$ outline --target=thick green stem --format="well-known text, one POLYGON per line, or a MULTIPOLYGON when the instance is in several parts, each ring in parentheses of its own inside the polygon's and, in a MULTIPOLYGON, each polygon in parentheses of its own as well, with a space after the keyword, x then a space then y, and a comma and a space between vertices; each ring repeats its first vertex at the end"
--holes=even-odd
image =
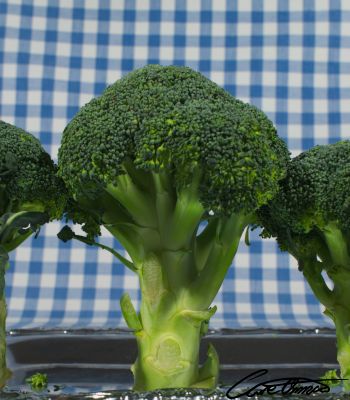
POLYGON ((5 296, 5 272, 8 266, 7 255, 2 253, 0 257, 0 389, 4 386, 12 374, 10 370, 7 368, 6 357, 6 320, 7 312, 5 296))
POLYGON ((339 228, 339 224, 335 223, 329 223, 322 231, 333 262, 338 265, 341 265, 347 268, 350 266, 350 257, 349 255, 347 241, 343 232, 339 228))

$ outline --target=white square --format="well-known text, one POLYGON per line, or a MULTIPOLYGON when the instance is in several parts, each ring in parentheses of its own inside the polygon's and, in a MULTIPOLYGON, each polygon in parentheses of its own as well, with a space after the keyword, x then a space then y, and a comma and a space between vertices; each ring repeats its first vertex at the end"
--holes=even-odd
MULTIPOLYGON (((73 289, 80 289, 84 287, 84 275, 78 275, 70 273, 68 277, 68 288, 73 289)), ((74 265, 73 263, 72 265, 74 265)), ((76 263, 76 260, 75 261, 76 263)))
POLYGON ((92 43, 82 44, 82 54, 83 58, 94 58, 94 60, 97 56, 97 45, 92 43))
MULTIPOLYGON (((137 10, 141 10, 148 11, 150 8, 150 0, 136 0, 135 9, 137 10)), ((115 1, 114 4, 116 3, 115 1)), ((121 1, 120 3, 122 3, 121 1)))
POLYGON ((237 58, 240 62, 250 60, 252 56, 252 51, 251 47, 245 47, 241 46, 237 48, 236 52, 236 56, 237 58))
POLYGON ((222 86, 225 84, 225 76, 224 72, 215 71, 211 71, 210 74, 210 79, 219 85, 222 86))
POLYGON ((32 18, 31 23, 33 28, 37 31, 44 31, 48 25, 49 28, 49 20, 46 18, 41 16, 33 15, 32 18))
POLYGON ((288 58, 289 60, 298 61, 302 61, 304 60, 304 56, 303 52, 304 50, 302 46, 297 46, 293 45, 295 46, 290 46, 288 50, 288 58))
POLYGON ((290 284, 290 292, 293 294, 305 294, 306 290, 305 289, 305 282, 302 280, 298 281, 290 281, 289 286, 290 284))
POLYGON ((24 288, 28 286, 29 276, 29 274, 24 272, 16 272, 13 274, 13 278, 12 283, 13 287, 24 287, 24 288))
POLYGON ((235 305, 236 305, 236 311, 238 315, 242 314, 246 314, 251 315, 252 313, 252 308, 250 303, 237 302, 235 305))
POLYGON ((163 36, 174 36, 175 30, 175 23, 172 21, 161 21, 160 24, 160 32, 161 40, 163 36))
POLYGON ((289 32, 288 32, 290 36, 299 36, 303 35, 303 22, 301 22, 293 21, 289 23, 289 32))
POLYGON ((80 78, 82 83, 94 83, 96 79, 96 73, 95 69, 85 68, 81 70, 81 73, 80 78))
POLYGON ((195 61, 199 60, 200 56, 200 49, 197 47, 187 47, 186 45, 185 50, 185 60, 189 61, 190 60, 195 60, 195 61))
POLYGON ((262 103, 261 108, 264 112, 275 112, 276 110, 276 98, 266 98, 266 97, 262 99, 262 103))
MULTIPOLYGON (((73 28, 73 21, 72 19, 64 18, 59 18, 57 24, 57 31, 60 32, 72 32, 73 28)), ((61 4, 60 5, 61 7, 61 4)))
POLYGON ((314 101, 314 107, 315 113, 319 114, 323 114, 328 113, 329 109, 329 101, 325 99, 316 98, 314 101))
POLYGON ((226 50, 224 47, 217 47, 219 46, 211 48, 211 54, 210 59, 214 61, 223 61, 225 60, 225 56, 226 50))
POLYGON ((288 84, 290 87, 297 88, 295 87, 299 88, 303 86, 303 76, 302 72, 289 72, 288 75, 288 84))
POLYGON ((35 117, 26 117, 26 124, 28 131, 30 131, 32 133, 39 133, 41 129, 41 118, 35 117))
MULTIPOLYGON (((186 9, 189 11, 194 11, 199 12, 202 8, 201 4, 201 0, 189 0, 186 5, 186 9)), ((174 0, 170 0, 172 1, 176 2, 174 0)), ((218 0, 215 0, 215 4, 216 2, 218 0)), ((166 1, 168 4, 168 0, 166 1)))
POLYGON ((19 48, 19 40, 6 37, 4 41, 4 53, 14 53, 18 52, 19 48))
MULTIPOLYGON (((119 19, 114 20, 110 21, 109 32, 113 35, 119 35, 123 34, 127 25, 127 22, 123 22, 123 18, 121 14, 121 20, 119 19)), ((98 28, 92 31, 94 32, 98 32, 98 28)), ((114 39, 111 36, 112 40, 114 39)))
POLYGON ((296 99, 290 98, 288 100, 288 112, 293 113, 301 113, 303 108, 303 104, 301 100, 300 99, 296 99))
POLYGON ((53 299, 49 299, 45 298, 46 299, 39 298, 39 300, 37 304, 37 312, 47 311, 51 311, 53 308, 53 299))
POLYGON ((326 73, 317 73, 317 71, 314 75, 314 88, 327 88, 328 90, 329 82, 329 75, 326 73))
MULTIPOLYGON (((213 22, 211 26, 212 30, 212 35, 214 36, 221 37, 225 37, 226 33, 226 24, 222 22, 213 22)), ((216 5, 217 1, 215 3, 215 8, 216 10, 216 5)))
POLYGON ((6 17, 6 26, 9 27, 14 28, 18 28, 22 25, 21 22, 21 16, 13 13, 8 13, 6 17))
POLYGON ((68 298, 66 301, 66 307, 65 305, 66 310, 71 311, 80 311, 82 307, 82 303, 81 299, 76 299, 68 298))
POLYGON ((277 73, 275 72, 263 71, 262 74, 262 82, 263 86, 271 86, 275 87, 276 85, 277 77, 277 73))
POLYGON ((31 56, 37 55, 41 55, 45 54, 45 43, 44 41, 32 40, 30 43, 30 50, 31 56))
POLYGON ((278 59, 277 52, 277 47, 275 46, 264 46, 263 49, 263 59, 266 60, 276 60, 278 59))
MULTIPOLYGON (((58 150, 59 150, 60 145, 58 144, 56 145, 51 145, 50 148, 50 154, 53 160, 56 161, 57 161, 58 150)), ((65 120, 65 123, 64 125, 65 127, 68 121, 65 120)))
POLYGON ((52 273, 54 274, 41 274, 40 279, 40 287, 47 288, 55 288, 57 284, 56 279, 56 274, 52 273))
MULTIPOLYGON (((225 0, 215 0, 215 3, 213 5, 213 11, 216 12, 218 11, 223 12, 227 10, 227 1, 225 0)), ((271 1, 273 0, 269 0, 271 1)))
POLYGON ((135 33, 136 35, 145 36, 149 34, 149 23, 147 22, 143 22, 137 21, 135 24, 135 33))
POLYGON ((139 289, 139 282, 137 277, 134 273, 133 275, 125 275, 124 278, 124 288, 131 289, 135 289, 135 290, 139 289))
POLYGON ((269 21, 267 22, 262 24, 263 30, 263 35, 266 36, 276 36, 278 33, 278 24, 275 22, 269 21))
POLYGON ((58 41, 56 45, 56 55, 60 57, 69 57, 71 54, 71 45, 68 43, 58 41))
POLYGON ((42 92, 40 91, 36 91, 32 90, 27 92, 27 96, 29 104, 33 106, 41 105, 42 103, 42 92))
POLYGON ((314 27, 316 36, 324 36, 328 35, 330 30, 330 26, 329 22, 323 21, 317 21, 317 18, 314 25, 314 27))
MULTIPOLYGON (((15 254, 14 260, 19 261, 25 262, 29 262, 31 259, 31 248, 25 245, 22 245, 16 249, 15 254)), ((17 277, 17 273, 13 275, 17 277)))
MULTIPOLYGON (((120 45, 109 45, 107 50, 108 52, 108 59, 110 60, 114 60, 118 61, 122 58, 123 52, 123 47, 120 45)), ((116 72, 114 71, 113 71, 114 73, 116 72)))
POLYGON ((266 294, 274 294, 278 293, 278 282, 274 280, 269 280, 265 279, 262 281, 263 291, 266 294))
POLYGON ((251 23, 242 22, 238 22, 236 26, 237 28, 237 36, 240 37, 245 36, 249 36, 251 35, 252 25, 251 23))
POLYGON ((251 77, 251 73, 247 71, 236 71, 236 83, 240 86, 246 85, 250 85, 251 77))
POLYGON ((251 289, 250 281, 245 279, 236 279, 234 283, 235 285, 235 293, 250 293, 251 289))
POLYGON ((317 46, 314 49, 314 61, 317 62, 325 62, 329 61, 329 52, 328 48, 317 46))
MULTIPOLYGON (((342 113, 350 114, 350 99, 348 98, 342 98, 341 102, 339 104, 341 114, 342 113)), ((347 135, 349 136, 349 134, 350 130, 349 130, 347 135)))
POLYGON ((298 304, 292 303, 291 306, 292 306, 293 314, 299 316, 297 317, 307 316, 308 314, 307 306, 303 304, 298 304))
POLYGON ((51 247, 51 248, 46 246, 43 250, 43 258, 44 262, 57 262, 58 260, 58 248, 51 247))
POLYGON ((266 315, 274 315, 274 316, 276 319, 275 315, 279 315, 281 311, 280 308, 279 304, 271 303, 266 303, 264 300, 264 311, 266 315))
MULTIPOLYGON (((70 254, 71 259, 70 262, 73 266, 74 264, 75 263, 85 263, 86 257, 86 249, 78 248, 74 248, 74 252, 73 250, 70 254)), ((78 232, 78 228, 77 230, 75 225, 74 230, 77 234, 81 234, 79 233, 78 232)))
POLYGON ((53 105, 56 106, 66 106, 68 103, 68 93, 66 92, 58 91, 54 91, 53 94, 53 105))
POLYGON ((12 90, 3 90, 1 93, 1 104, 6 105, 12 105, 16 104, 16 91, 12 90))
POLYGON ((58 67, 56 66, 54 70, 55 76, 55 80, 64 81, 69 81, 70 69, 66 67, 58 67))
POLYGON ((98 274, 96 277, 96 287, 99 289, 110 289, 111 287, 111 277, 110 275, 106 275, 98 274))
MULTIPOLYGON (((350 51, 348 47, 341 47, 339 50, 339 61, 340 63, 345 62, 350 62, 350 51)), ((349 27, 348 25, 348 29, 349 31, 349 27)))
POLYGON ((189 36, 199 36, 200 34, 200 29, 201 27, 199 23, 197 22, 190 22, 192 23, 187 23, 185 28, 186 30, 186 35, 189 36))
POLYGON ((98 311, 96 312, 103 311, 109 311, 110 307, 110 300, 104 299, 95 299, 94 304, 94 311, 98 311))
POLYGON ((134 46, 134 56, 137 60, 141 60, 143 61, 148 59, 148 52, 149 50, 147 46, 134 46))
POLYGON ((174 48, 169 46, 161 46, 159 50, 159 56, 161 61, 164 62, 172 62, 174 58, 174 48))
POLYGON ((31 62, 28 66, 28 78, 37 78, 41 79, 43 76, 43 65, 41 64, 31 64, 31 62))
MULTIPOLYGON (((288 127, 288 138, 299 139, 303 137, 303 125, 299 124, 289 124, 288 127)), ((296 151, 292 149, 288 149, 293 153, 293 157, 294 157, 299 154, 300 151, 296 151)))

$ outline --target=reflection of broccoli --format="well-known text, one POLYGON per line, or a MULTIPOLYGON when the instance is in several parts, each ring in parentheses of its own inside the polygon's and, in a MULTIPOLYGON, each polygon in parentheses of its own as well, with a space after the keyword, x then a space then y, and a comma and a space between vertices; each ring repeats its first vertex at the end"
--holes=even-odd
MULTIPOLYGON (((69 210, 68 214, 74 221, 82 224, 89 237, 73 236, 91 245, 102 224, 120 241, 131 257, 131 262, 118 256, 130 269, 138 274, 142 292, 141 313, 136 313, 128 295, 124 295, 121 300, 122 312, 130 328, 135 331, 139 349, 139 356, 133 367, 136 390, 147 390, 164 387, 215 387, 218 371, 217 357, 214 348, 210 347, 208 361, 198 369, 199 336, 205 332, 208 321, 216 310, 210 306, 220 287, 235 254, 242 232, 255 218, 255 210, 270 199, 276 193, 279 181, 284 175, 289 154, 283 141, 279 139, 272 124, 261 111, 236 99, 215 84, 190 68, 152 65, 132 72, 105 90, 101 97, 93 100, 81 109, 65 129, 59 154, 59 173, 80 207, 79 211, 69 210), (197 235, 199 224, 205 220, 208 224, 201 234, 197 235)), ((72 233, 66 230, 63 234, 63 240, 71 237, 72 233)))
POLYGON ((28 378, 26 378, 26 383, 28 383, 34 391, 35 390, 39 390, 39 391, 44 389, 47 387, 48 383, 47 375, 38 372, 34 374, 28 378))
POLYGON ((6 346, 5 337, 6 307, 4 295, 5 279, 5 271, 8 266, 8 253, 16 248, 26 239, 35 232, 38 233, 40 226, 52 219, 60 218, 65 207, 65 189, 61 180, 56 177, 56 168, 50 157, 41 146, 40 142, 30 134, 5 122, 0 121, 0 386, 4 384, 10 373, 6 367, 6 346))
MULTIPOLYGON (((338 361, 340 365, 342 378, 350 379, 350 222, 350 199, 348 191, 350 183, 350 141, 343 141, 332 145, 318 146, 301 154, 292 160, 288 169, 287 176, 281 183, 281 192, 266 206, 262 207, 260 214, 261 222, 264 227, 263 236, 271 236, 276 237, 281 249, 287 251, 297 259, 299 266, 317 299, 326 307, 325 312, 334 322, 336 328, 338 352, 338 361), (333 283, 335 288, 329 289, 322 275, 324 270, 333 283)), ((350 381, 346 380, 343 385, 350 390, 350 381)))

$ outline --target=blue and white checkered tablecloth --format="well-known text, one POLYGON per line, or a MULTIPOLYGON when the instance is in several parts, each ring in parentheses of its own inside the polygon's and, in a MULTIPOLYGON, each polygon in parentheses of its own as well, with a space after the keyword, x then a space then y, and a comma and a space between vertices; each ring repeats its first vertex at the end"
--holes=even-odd
MULTIPOLYGON (((273 121, 294 155, 316 144, 325 144, 347 138, 350 133, 350 2, 337 0, 190 0, 84 0, 0 0, 0 118, 28 130, 40 138, 45 148, 56 158, 63 128, 82 105, 103 91, 105 87, 133 69, 151 63, 186 65, 200 71, 236 96, 263 109, 273 121)), ((12 265, 7 274, 8 328, 53 327, 109 327, 124 326, 118 300, 126 289, 138 307, 140 298, 137 279, 108 253, 76 243, 62 244, 55 238, 61 224, 53 223, 44 228, 38 238, 29 240, 12 254, 12 265)), ((219 308, 212 320, 212 327, 248 327, 321 326, 330 325, 297 269, 295 261, 286 254, 281 254, 273 240, 262 241, 255 231, 249 248, 242 244, 215 303, 219 308)), ((113 238, 106 234, 104 240, 107 244, 117 246, 113 238)))

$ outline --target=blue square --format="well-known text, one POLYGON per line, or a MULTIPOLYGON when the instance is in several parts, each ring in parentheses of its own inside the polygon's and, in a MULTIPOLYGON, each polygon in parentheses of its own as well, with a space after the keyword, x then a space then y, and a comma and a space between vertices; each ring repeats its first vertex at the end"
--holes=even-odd
POLYGON ((1 3, 0 4, 0 14, 6 14, 7 12, 7 3, 3 2, 1 3))
POLYGON ((124 39, 122 39, 123 41, 123 45, 126 46, 134 46, 135 38, 135 36, 130 34, 124 34, 122 38, 124 39))
POLYGON ((264 304, 263 297, 262 293, 252 292, 251 291, 250 298, 251 302, 256 305, 257 304, 259 304, 263 305, 264 304))
POLYGON ((32 30, 30 29, 24 28, 20 28, 19 33, 19 38, 22 40, 31 40, 32 34, 32 30))
POLYGON ((229 72, 236 71, 237 65, 235 60, 225 60, 224 67, 225 71, 229 72))
POLYGON ((31 5, 27 4, 22 4, 21 9, 21 14, 24 16, 32 16, 33 14, 33 7, 31 5))
POLYGON ((53 319, 61 319, 63 318, 65 314, 64 310, 52 310, 51 315, 50 313, 50 318, 53 319))
POLYGON ((284 73, 289 71, 289 61, 287 60, 277 60, 277 71, 280 72, 284 73))
POLYGON ((52 133, 47 131, 43 131, 39 133, 39 139, 40 141, 44 146, 51 145, 51 137, 52 133))
POLYGON ((329 38, 329 46, 333 48, 339 48, 340 46, 341 41, 340 36, 336 35, 330 35, 329 38))
POLYGON ((302 124, 305 125, 313 125, 314 123, 314 114, 312 113, 306 112, 302 114, 302 124))
POLYGON ((328 73, 331 74, 339 74, 340 72, 340 66, 339 62, 335 62, 329 61, 328 64, 328 73))
POLYGON ((25 318, 31 319, 35 317, 36 313, 36 311, 34 310, 24 309, 22 314, 22 318, 27 319, 25 318))
POLYGON ((201 11, 200 14, 200 21, 203 23, 211 23, 212 21, 212 12, 210 11, 201 11))
POLYGON ((288 113, 286 112, 285 112, 280 111, 276 112, 276 124, 283 125, 287 125, 288 123, 288 113))
POLYGON ((69 81, 68 86, 68 91, 71 93, 80 93, 80 82, 78 81, 69 81))
POLYGON ((43 78, 42 81, 41 86, 41 90, 46 91, 53 91, 54 89, 54 79, 50 78, 43 78))
POLYGON ((151 35, 153 34, 149 35, 148 42, 149 46, 154 47, 159 47, 160 45, 160 36, 158 35, 151 35))
POLYGON ((79 57, 71 57, 70 60, 70 67, 73 68, 78 68, 80 69, 82 65, 82 59, 79 57))
POLYGON ((263 46, 264 40, 263 36, 261 35, 252 35, 251 38, 251 45, 254 47, 259 47, 263 46))
POLYGON ((199 65, 199 70, 203 72, 207 72, 211 70, 211 61, 209 60, 200 60, 199 65))
POLYGON ((314 72, 314 63, 311 61, 304 61, 302 64, 302 71, 305 73, 313 74, 314 72))
POLYGON ((136 20, 135 19, 136 14, 134 10, 130 10, 126 9, 127 10, 124 10, 123 20, 126 21, 132 22, 136 20))
POLYGON ((314 88, 312 87, 302 87, 302 98, 306 100, 312 100, 314 97, 314 88))
POLYGON ((17 56, 17 60, 18 64, 24 65, 29 64, 30 58, 30 54, 28 53, 19 52, 17 56))
POLYGON ((0 26, 0 38, 4 38, 5 36, 5 31, 6 31, 4 26, 0 26))
POLYGON ((279 36, 278 34, 277 41, 277 45, 282 47, 289 46, 289 35, 285 34, 280 34, 279 36))
POLYGON ((121 62, 121 67, 123 71, 129 71, 133 70, 134 64, 134 63, 133 59, 125 59, 123 58, 121 62))
POLYGON ((83 33, 79 32, 72 32, 71 37, 72 44, 73 43, 75 44, 79 44, 83 43, 83 33))
POLYGON ((212 41, 211 36, 205 35, 200 35, 199 42, 200 40, 200 47, 211 47, 211 45, 212 41))
MULTIPOLYGON (((281 293, 279 294, 278 295, 278 300, 279 304, 289 305, 292 304, 292 300, 290 295, 286 293, 281 293)), ((293 317, 291 316, 293 315, 289 314, 288 313, 289 317, 293 317)), ((284 314, 285 316, 288 314, 284 314)))
POLYGON ((315 35, 312 35, 308 34, 303 36, 303 46, 306 47, 315 47, 315 35))
MULTIPOLYGON (((314 144, 314 139, 312 138, 302 138, 302 148, 303 150, 307 150, 313 147, 314 147, 315 143, 314 144)), ((313 124, 313 119, 312 122, 313 124)))
POLYGON ((149 21, 152 22, 157 22, 161 21, 161 11, 158 9, 150 9, 149 16, 149 21))
POLYGON ((79 108, 79 106, 67 106, 67 119, 69 119, 69 120, 73 118, 76 113, 78 112, 79 108))
POLYGON ((44 57, 44 65, 51 66, 55 66, 56 62, 56 58, 55 55, 53 55, 45 54, 44 57))
POLYGON ((235 36, 226 36, 225 39, 225 46, 228 47, 237 47, 237 37, 235 36))
POLYGON ((65 300, 67 297, 68 291, 66 287, 55 287, 54 291, 54 295, 56 299, 63 300, 65 300))
POLYGON ((15 107, 15 113, 16 117, 26 117, 27 115, 27 106, 22 104, 16 104, 15 107))
POLYGON ((100 57, 99 56, 96 60, 96 69, 99 70, 107 70, 108 66, 108 59, 100 57))
POLYGON ((185 47, 186 43, 186 36, 182 35, 175 35, 174 40, 174 46, 177 47, 185 47))
POLYGON ((58 18, 59 14, 59 9, 58 7, 48 6, 47 11, 47 16, 50 18, 58 18))
POLYGON ((94 86, 94 94, 96 95, 100 95, 106 88, 106 84, 104 83, 95 83, 94 86))
POLYGON ((341 113, 337 112, 329 112, 328 115, 328 123, 331 125, 340 125, 341 123, 341 113))
POLYGON ((93 311, 91 310, 81 310, 80 313, 80 318, 85 319, 91 319, 93 316, 93 311))
POLYGON ((338 87, 329 87, 328 90, 328 99, 331 100, 339 100, 341 96, 340 93, 340 88, 338 87))
POLYGON ((40 293, 39 287, 34 287, 28 286, 26 292, 26 298, 31 299, 37 299, 39 297, 39 293, 40 293))
POLYGON ((251 85, 250 88, 250 97, 253 98, 261 98, 263 94, 262 87, 261 85, 251 85))
POLYGON ((329 12, 329 18, 330 22, 341 22, 341 10, 337 9, 331 9, 329 12))
POLYGON ((315 22, 316 17, 315 16, 315 11, 308 9, 306 9, 303 13, 303 21, 306 22, 315 22))
POLYGON ((252 11, 251 16, 252 14, 252 22, 255 23, 262 23, 264 21, 264 17, 263 12, 259 11, 252 11))
POLYGON ((185 23, 187 19, 186 13, 185 11, 177 10, 175 12, 175 22, 180 23, 185 23))
POLYGON ((252 71, 257 72, 262 72, 263 70, 263 60, 261 59, 252 59, 250 65, 252 71))
POLYGON ((44 118, 52 118, 53 116, 53 106, 51 105, 50 105, 45 104, 41 105, 41 116, 44 118))
POLYGON ((288 98, 288 86, 277 86, 276 90, 276 94, 277 98, 281 99, 285 99, 288 98))
POLYGON ((85 12, 84 8, 75 7, 74 6, 72 15, 74 20, 83 20, 85 16, 85 12))
POLYGON ((277 21, 280 23, 285 23, 289 22, 289 12, 287 11, 278 11, 277 14, 277 21))
POLYGON ((94 299, 96 294, 96 290, 93 288, 83 288, 82 295, 83 299, 94 299))
POLYGON ((100 45, 108 45, 109 43, 109 34, 103 33, 98 33, 97 36, 97 44, 100 45))
POLYGON ((17 78, 16 80, 16 84, 17 90, 22 91, 27 91, 28 89, 28 79, 26 78, 17 78))
POLYGON ((56 42, 57 40, 57 35, 58 35, 57 31, 50 30, 46 30, 45 35, 45 41, 52 42, 56 42))
POLYGON ((110 10, 108 9, 104 9, 100 8, 98 11, 98 20, 101 21, 109 21, 110 19, 110 10))

